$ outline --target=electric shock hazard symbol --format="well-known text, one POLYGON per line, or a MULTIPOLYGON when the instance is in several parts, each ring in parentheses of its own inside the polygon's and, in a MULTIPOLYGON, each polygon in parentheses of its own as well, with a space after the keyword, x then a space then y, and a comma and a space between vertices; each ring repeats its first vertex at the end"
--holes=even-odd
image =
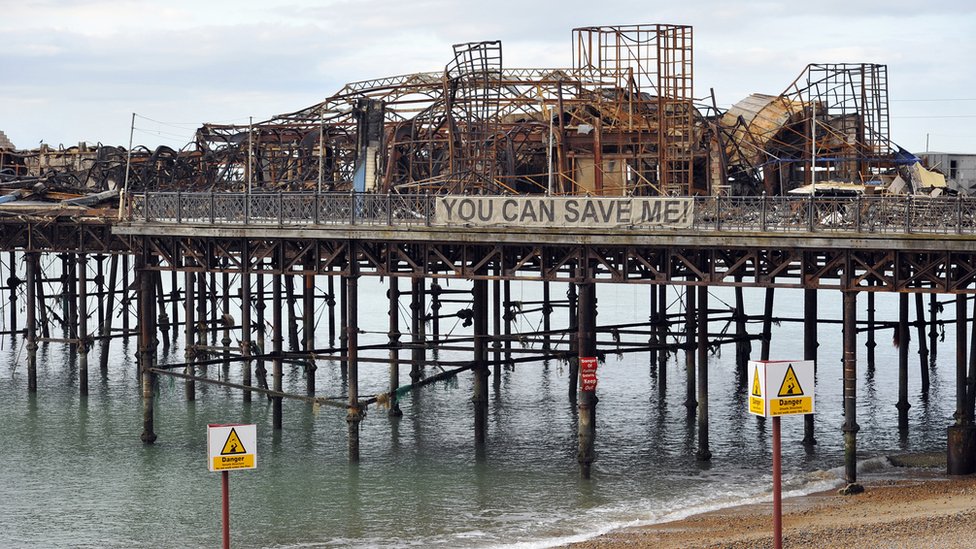
POLYGON ((256 469, 256 425, 208 425, 208 467, 210 471, 221 471, 239 469, 256 469))
POLYGON ((751 372, 749 402, 749 413, 765 417, 814 413, 814 361, 750 361, 749 366, 751 372), (778 388, 774 394, 772 388, 778 388))
POLYGON ((232 428, 222 449, 219 455, 228 455, 245 454, 247 453, 234 428, 232 428))

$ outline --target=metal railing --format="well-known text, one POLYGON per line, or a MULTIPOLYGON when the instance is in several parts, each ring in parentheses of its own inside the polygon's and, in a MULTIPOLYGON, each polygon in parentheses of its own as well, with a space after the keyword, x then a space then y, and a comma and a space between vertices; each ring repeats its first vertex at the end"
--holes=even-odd
MULTIPOLYGON (((695 197, 692 230, 704 232, 759 232, 976 234, 976 198, 954 197, 881 196, 877 197, 830 198, 814 197, 695 197)), ((268 226, 364 225, 369 226, 436 226, 435 211, 436 195, 321 193, 201 193, 157 192, 131 195, 128 208, 130 222, 268 226)), ((647 231, 634 228, 619 231, 647 231)))

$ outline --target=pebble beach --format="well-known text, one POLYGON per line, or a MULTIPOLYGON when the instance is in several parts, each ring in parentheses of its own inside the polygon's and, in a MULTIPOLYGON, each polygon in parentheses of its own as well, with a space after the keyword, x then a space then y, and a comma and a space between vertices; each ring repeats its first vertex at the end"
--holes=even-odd
MULTIPOLYGON (((783 547, 824 548, 976 548, 976 538, 972 525, 976 517, 976 477, 946 477, 939 469, 913 469, 906 479, 872 479, 862 483, 866 491, 856 495, 841 495, 836 489, 783 500, 783 547)), ((587 541, 567 546, 575 549, 655 547, 661 549, 722 548, 727 549, 772 548, 772 502, 764 502, 713 511, 671 522, 618 530, 587 541)))

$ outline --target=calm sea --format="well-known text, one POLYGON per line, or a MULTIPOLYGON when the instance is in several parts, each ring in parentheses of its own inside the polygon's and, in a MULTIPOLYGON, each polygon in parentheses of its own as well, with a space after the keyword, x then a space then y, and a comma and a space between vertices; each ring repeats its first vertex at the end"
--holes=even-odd
MULTIPOLYGON (((113 342, 107 379, 97 369, 98 344, 93 348, 90 396, 79 398, 76 359, 62 344, 44 345, 39 352, 39 388, 35 397, 27 394, 26 357, 23 338, 3 338, 0 353, 0 547, 214 547, 220 543, 220 475, 206 471, 206 424, 241 422, 258 424, 258 469, 230 474, 232 545, 246 547, 545 547, 585 538, 616 527, 664 520, 707 509, 768 498, 770 487, 770 426, 746 413, 746 393, 737 385, 732 345, 710 358, 711 463, 696 463, 694 422, 685 418, 684 356, 669 357, 666 388, 651 372, 648 353, 609 355, 600 372, 595 463, 591 480, 580 480, 577 469, 575 408, 567 399, 568 367, 560 362, 524 365, 503 372, 497 389, 491 388, 486 459, 475 459, 470 374, 413 392, 402 401, 403 418, 390 420, 383 409, 372 408, 361 426, 362 463, 352 466, 347 463, 345 413, 285 400, 283 430, 271 430, 271 407, 263 397, 246 406, 238 391, 198 385, 196 402, 185 402, 182 381, 161 378, 156 413, 157 444, 141 444, 141 402, 135 362, 136 340, 113 342)), ((899 452, 942 450, 953 409, 953 331, 947 328, 927 400, 920 395, 918 356, 912 342, 910 375, 911 427, 907 438, 896 430, 897 354, 889 331, 878 332, 877 370, 866 371, 863 333, 859 341, 859 454, 863 463, 881 465, 871 458, 899 452)), ((783 419, 784 490, 799 493, 839 486, 843 461, 840 328, 836 323, 820 327, 815 450, 802 447, 802 419, 783 419)), ((647 321, 649 288, 607 284, 598 286, 600 324, 647 321)), ((387 321, 384 284, 366 276, 361 281, 361 343, 384 342, 387 321)), ((774 325, 771 358, 802 359, 801 324, 774 325)), ((320 361, 317 376, 319 395, 339 396, 344 392, 337 362, 320 361)), ((361 364, 361 395, 385 391, 388 377, 384 365, 361 364)), ((776 316, 802 317, 800 291, 776 290, 776 316)), ((841 317, 840 295, 823 292, 818 315, 824 319, 841 317)), ((878 320, 896 320, 897 296, 878 296, 878 320)), ((539 284, 512 283, 513 300, 536 300, 541 292, 539 284)), ((304 393, 303 372, 286 366, 285 390, 304 393)), ((715 289, 709 307, 719 309, 733 303, 731 289, 715 289)), ((160 354, 160 362, 183 362, 182 339, 160 354)), ((762 313, 762 291, 746 291, 748 313, 762 313)), ((214 366, 210 375, 239 381, 239 368, 214 366)), ((528 332, 540 325, 538 316, 528 315, 519 320, 515 331, 528 332)), ((318 311, 318 346, 325 347, 326 319, 318 311)), ((462 334, 470 329, 445 319, 441 331, 462 334)), ((712 322, 710 333, 728 328, 721 322, 712 322)), ((469 288, 464 282, 451 281, 450 289, 469 288)), ((554 316, 554 326, 565 326, 565 317, 554 316)), ((554 284, 554 297, 566 289, 554 284)))

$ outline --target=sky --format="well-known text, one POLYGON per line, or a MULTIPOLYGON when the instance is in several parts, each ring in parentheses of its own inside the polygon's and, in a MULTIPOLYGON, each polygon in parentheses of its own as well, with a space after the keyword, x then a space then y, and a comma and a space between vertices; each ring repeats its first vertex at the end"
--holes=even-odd
POLYGON ((502 40, 504 67, 572 67, 572 29, 585 26, 661 23, 693 26, 695 97, 707 97, 713 89, 719 106, 726 108, 752 93, 780 94, 812 63, 868 62, 887 65, 891 140, 907 149, 976 153, 976 3, 971 0, 820 0, 816 2, 708 0, 576 1, 468 0, 165 0, 0 0, 0 128, 18 148, 33 148, 42 142, 57 146, 86 142, 128 146, 131 128, 134 145, 183 147, 203 122, 244 124, 313 105, 338 91, 344 83, 401 74, 442 70, 452 57, 452 43, 502 40))

